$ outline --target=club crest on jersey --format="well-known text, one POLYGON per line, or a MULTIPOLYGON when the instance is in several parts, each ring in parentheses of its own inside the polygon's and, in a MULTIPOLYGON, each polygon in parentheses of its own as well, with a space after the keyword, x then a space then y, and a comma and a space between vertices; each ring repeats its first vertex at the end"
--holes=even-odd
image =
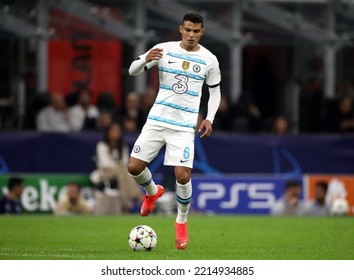
POLYGON ((189 69, 190 63, 187 61, 183 61, 182 66, 183 69, 185 70, 189 69))
POLYGON ((197 73, 199 73, 201 69, 200 65, 197 64, 193 66, 193 71, 197 73))
POLYGON ((139 153, 141 149, 139 145, 135 145, 133 149, 133 150, 135 153, 139 153))

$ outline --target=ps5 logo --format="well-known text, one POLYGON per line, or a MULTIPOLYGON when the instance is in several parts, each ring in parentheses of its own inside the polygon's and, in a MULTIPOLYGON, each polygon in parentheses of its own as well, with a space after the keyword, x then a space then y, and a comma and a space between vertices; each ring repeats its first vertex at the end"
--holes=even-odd
POLYGON ((276 202, 276 197, 274 193, 275 185, 272 183, 237 183, 233 184, 230 188, 220 183, 201 183, 196 186, 200 192, 197 198, 197 207, 200 209, 206 209, 209 203, 213 201, 219 201, 218 205, 220 209, 235 209, 239 205, 241 193, 246 194, 249 200, 247 206, 250 209, 268 209, 276 202), (229 197, 228 201, 225 197, 229 197))

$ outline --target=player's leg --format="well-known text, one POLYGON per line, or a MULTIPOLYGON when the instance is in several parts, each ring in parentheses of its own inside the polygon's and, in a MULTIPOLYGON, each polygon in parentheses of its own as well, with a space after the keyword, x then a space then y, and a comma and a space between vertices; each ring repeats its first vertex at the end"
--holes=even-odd
POLYGON ((190 204, 192 196, 191 170, 190 168, 181 166, 177 166, 176 168, 175 166, 176 186, 176 195, 178 210, 177 219, 176 217, 176 222, 181 223, 186 223, 187 221, 187 216, 189 212, 190 204))
POLYGON ((146 216, 150 214, 153 210, 156 200, 164 194, 165 190, 161 185, 156 185, 153 180, 152 175, 150 171, 147 167, 147 163, 141 160, 131 157, 129 161, 128 170, 131 176, 135 181, 138 184, 145 190, 146 194, 143 201, 140 212, 142 216, 146 216))
POLYGON ((150 214, 154 208, 155 202, 158 198, 162 196, 165 191, 163 187, 154 183, 151 173, 147 166, 148 163, 155 158, 161 148, 164 144, 163 138, 159 136, 159 132, 148 126, 144 126, 142 132, 138 138, 131 153, 128 166, 128 171, 137 184, 138 184, 145 190, 146 194, 143 202, 141 208, 141 215, 146 216, 150 214))
POLYGON ((187 247, 188 243, 188 239, 187 218, 189 212, 192 196, 191 172, 190 168, 182 166, 175 167, 176 185, 177 212, 178 211, 175 225, 176 235, 176 245, 177 249, 183 250, 187 247))
POLYGON ((130 157, 128 165, 128 171, 136 183, 143 187, 148 195, 155 195, 157 192, 157 188, 155 184, 152 179, 152 175, 150 171, 147 167, 147 162, 144 161, 133 157, 130 157))
POLYGON ((191 170, 193 166, 194 152, 194 133, 190 132, 170 132, 166 142, 166 149, 165 164, 175 166, 176 188, 177 209, 178 211, 175 225, 176 235, 176 247, 182 250, 186 248, 188 243, 187 216, 189 211, 192 193, 191 174, 191 170))

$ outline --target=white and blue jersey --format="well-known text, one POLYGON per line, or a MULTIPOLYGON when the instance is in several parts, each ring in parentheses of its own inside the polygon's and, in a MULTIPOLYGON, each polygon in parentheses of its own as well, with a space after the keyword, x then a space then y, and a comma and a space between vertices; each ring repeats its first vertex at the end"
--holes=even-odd
MULTIPOLYGON (((147 118, 147 123, 172 129, 182 131, 189 131, 194 132, 197 122, 202 91, 202 87, 204 82, 210 87, 217 87, 220 83, 221 77, 217 58, 209 51, 201 45, 199 51, 187 51, 180 47, 180 41, 176 42, 169 42, 157 44, 153 48, 163 48, 163 57, 159 60, 154 60, 146 64, 145 71, 156 65, 158 66, 160 83, 159 87, 159 91, 154 104, 151 109, 147 118)), ((149 51, 139 57, 144 60, 149 51)))

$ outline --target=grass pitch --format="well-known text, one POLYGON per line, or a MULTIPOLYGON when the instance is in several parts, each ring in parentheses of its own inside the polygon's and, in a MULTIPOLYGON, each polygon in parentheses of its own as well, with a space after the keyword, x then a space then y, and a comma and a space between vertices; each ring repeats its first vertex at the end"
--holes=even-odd
POLYGON ((181 260, 192 259, 198 260, 203 259, 248 260, 252 259, 269 260, 281 259, 294 260, 354 259, 354 219, 347 217, 342 218, 288 217, 248 216, 207 216, 191 215, 189 219, 189 236, 190 242, 186 251, 180 251, 175 248, 174 217, 169 217, 153 215, 145 218, 136 215, 97 217, 71 217, 37 216, 30 215, 14 217, 0 217, 0 259, 27 259, 38 260, 42 259, 78 260, 82 259, 95 260, 124 260, 133 259, 152 260, 159 259, 164 260, 177 259, 181 260), (146 224, 150 226, 156 231, 158 238, 157 247, 151 251, 131 251, 128 245, 128 234, 133 227, 140 224, 146 224))

